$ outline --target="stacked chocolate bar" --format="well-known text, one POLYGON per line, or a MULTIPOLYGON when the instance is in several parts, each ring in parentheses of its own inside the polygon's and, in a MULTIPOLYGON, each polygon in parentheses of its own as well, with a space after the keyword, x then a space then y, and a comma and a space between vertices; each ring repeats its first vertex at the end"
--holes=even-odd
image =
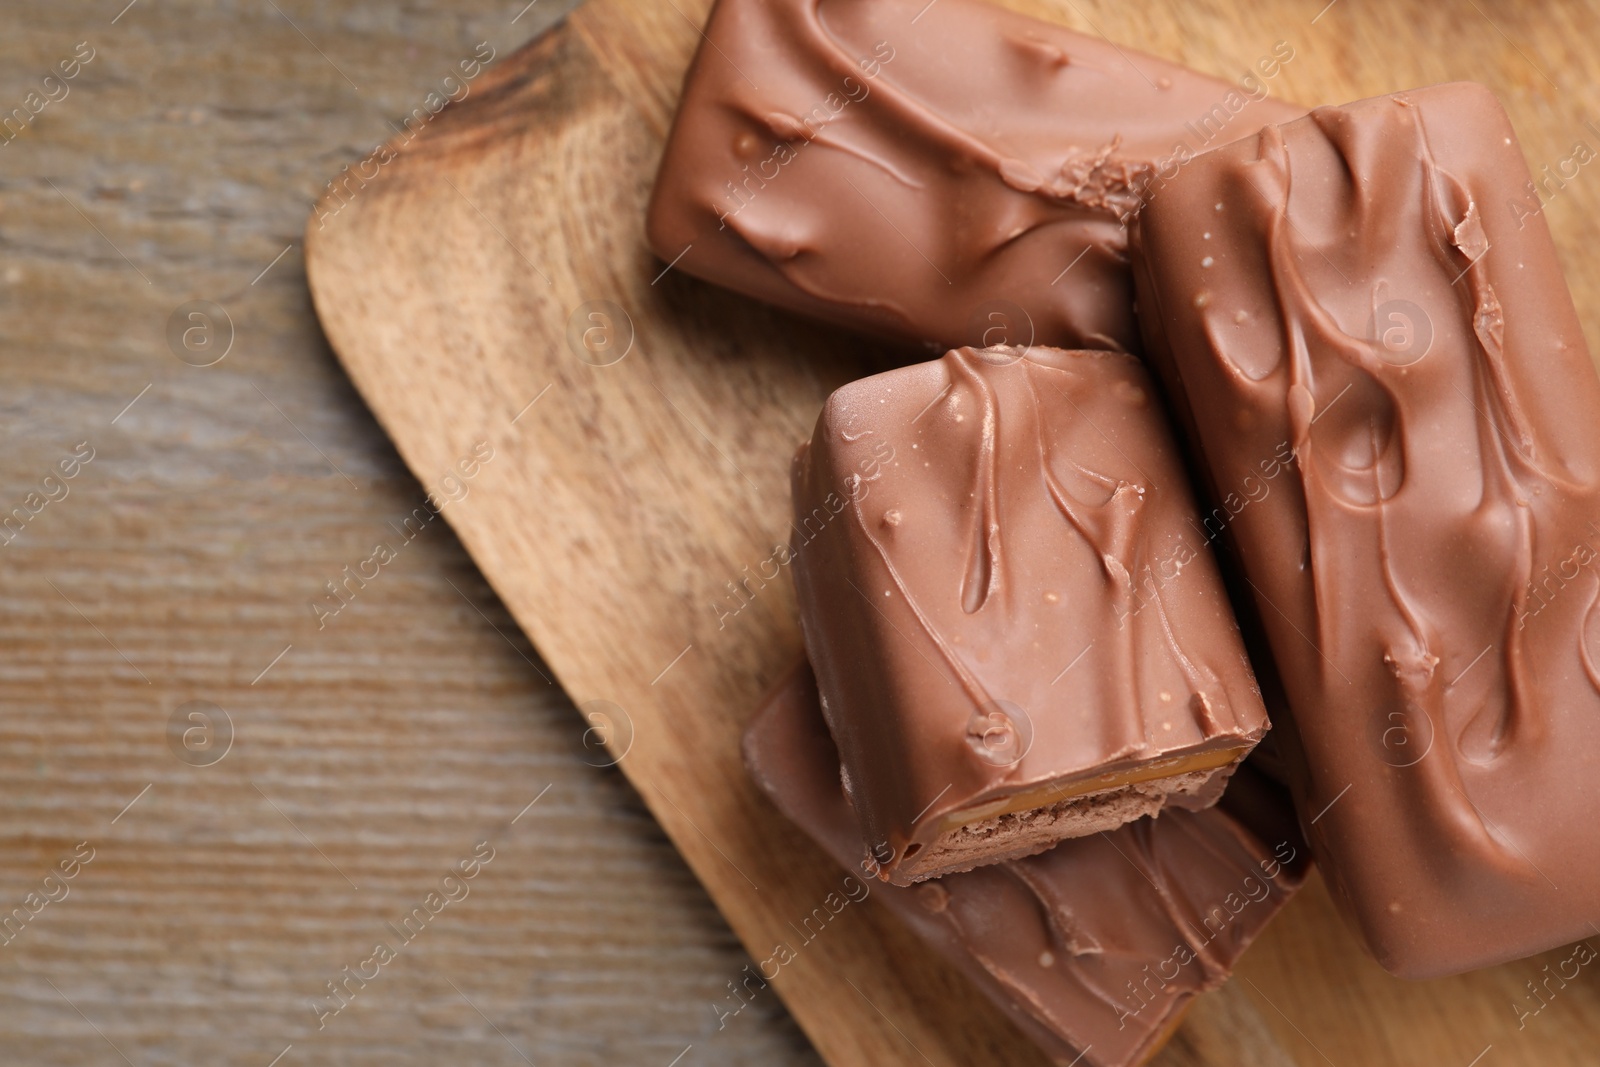
POLYGON ((1489 91, 1456 83, 1311 112, 1272 101, 1255 75, 1235 86, 971 0, 720 0, 690 72, 649 212, 654 250, 687 271, 786 307, 946 354, 844 386, 830 398, 794 465, 793 566, 809 662, 779 687, 745 738, 750 770, 779 807, 842 863, 882 879, 887 902, 1062 1062, 1123 1066, 1146 1060, 1197 993, 1216 984, 1305 876, 1307 845, 1375 958, 1401 977, 1440 976, 1532 954, 1589 934, 1600 883, 1600 838, 1571 794, 1600 761, 1600 389, 1511 125, 1489 91), (1272 716, 1272 759, 1256 754, 1272 716))
MULTIPOLYGON (((1196 995, 1222 982, 1244 949, 1305 879, 1307 851, 1280 789, 1247 764, 1240 769, 1218 806, 1198 812, 1175 811, 1157 820, 1142 819, 1110 832, 1068 840, 1044 852, 922 882, 910 888, 883 885, 872 894, 962 971, 1042 1048, 1060 1063, 1138 1063, 1160 1048, 1196 995)), ((819 711, 818 686, 804 664, 786 676, 752 721, 744 740, 746 761, 759 786, 842 866, 872 876, 881 870, 875 858, 863 855, 859 823, 842 788, 839 753, 819 711)))

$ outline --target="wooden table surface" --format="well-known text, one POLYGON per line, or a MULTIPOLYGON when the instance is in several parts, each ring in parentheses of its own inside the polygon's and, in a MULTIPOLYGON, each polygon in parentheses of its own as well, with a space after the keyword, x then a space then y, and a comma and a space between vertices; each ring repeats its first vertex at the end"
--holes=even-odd
POLYGON ((300 242, 311 202, 331 173, 363 156, 484 40, 504 57, 558 14, 555 2, 479 0, 409 0, 405 4, 140 0, 113 22, 126 0, 9 0, 0 11, 0 114, 11 110, 85 40, 95 55, 25 133, 0 146, 0 511, 55 495, 0 552, 0 919, 25 909, 0 938, 0 1063, 37 1065, 250 1065, 365 1064, 667 1064, 693 1042, 695 1063, 807 1064, 818 1061, 772 994, 719 1030, 712 1009, 749 959, 620 773, 582 743, 585 726, 441 520, 429 524, 321 630, 311 604, 421 503, 423 495, 331 356, 309 305, 300 242), (495 857, 335 1016, 310 1006, 399 922, 485 841, 495 857), (235 328, 232 350, 212 367, 188 366, 168 349, 168 316, 194 298, 222 304, 235 328), (225 710, 234 738, 225 753, 178 709, 195 700, 225 710), (83 441, 94 457, 68 482, 41 483, 83 441), (94 857, 69 880, 45 879, 83 841, 94 857))

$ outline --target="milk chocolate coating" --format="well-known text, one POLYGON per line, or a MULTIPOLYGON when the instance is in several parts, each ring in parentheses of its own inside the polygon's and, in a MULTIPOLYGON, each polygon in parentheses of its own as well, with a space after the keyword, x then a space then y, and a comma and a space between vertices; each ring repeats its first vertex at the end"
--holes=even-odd
MULTIPOLYGON (((1043 855, 946 877, 908 889, 880 884, 872 893, 962 972, 1056 1062, 1084 1067, 1123 1067, 1144 1062, 1170 1034, 1194 996, 1222 984, 1244 950, 1305 879, 1307 855, 1285 794, 1246 765, 1235 775, 1220 806, 1198 813, 1176 811, 1101 835, 1065 842, 1043 855)), ((871 864, 863 865, 858 826, 841 787, 837 752, 823 722, 812 672, 803 663, 776 687, 747 729, 743 749, 751 775, 781 810, 843 866, 870 882, 871 864)))
MULTIPOLYGON (((1259 78, 1247 90, 1108 43, 972 0, 720 0, 689 72, 649 207, 647 229, 652 250, 678 269, 786 308, 889 337, 950 347, 1002 343, 1133 350, 1138 343, 1123 219, 1167 174, 1192 153, 1304 113, 1270 98, 1259 78)), ((1263 58, 1273 68, 1292 52, 1263 58)))
POLYGON ((1004 797, 1199 754, 1246 753, 1267 729, 1267 718, 1215 563, 1200 534, 1189 484, 1148 373, 1128 354, 1031 349, 954 350, 943 358, 855 381, 832 394, 794 466, 794 571, 802 624, 862 831, 897 884, 1038 851, 1064 837, 1096 832, 1174 803, 1203 808, 1219 795, 1230 767, 1101 796, 1088 809, 1065 799, 1056 807, 997 817, 952 834, 940 830, 943 820, 1004 797))
POLYGON ((1600 387, 1513 129, 1489 90, 1454 83, 1327 109, 1192 161, 1136 224, 1135 246, 1146 335, 1209 478, 1215 504, 1206 528, 1233 536, 1288 695, 1294 728, 1283 732, 1299 810, 1324 873, 1381 964, 1401 977, 1439 976, 1521 957, 1593 934, 1600 917, 1600 837, 1589 798, 1600 763, 1600 526, 1600 387))

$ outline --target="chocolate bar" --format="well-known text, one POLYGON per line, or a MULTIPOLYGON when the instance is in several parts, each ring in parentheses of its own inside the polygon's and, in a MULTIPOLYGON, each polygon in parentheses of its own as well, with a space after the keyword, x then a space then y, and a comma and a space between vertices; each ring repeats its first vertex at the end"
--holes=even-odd
MULTIPOLYGON (((1041 855, 957 874, 909 888, 881 885, 870 892, 962 972, 1057 1063, 1094 1067, 1127 1067, 1147 1061, 1176 1028, 1187 1006, 1202 992, 1222 984, 1245 949, 1304 881, 1308 863, 1287 796, 1246 764, 1235 776, 1219 806, 1199 813, 1176 811, 1097 836, 1068 841, 1041 855)), ((778 808, 846 869, 872 878, 874 863, 862 858, 860 834, 841 785, 838 755, 823 722, 813 675, 803 663, 777 686, 749 725, 743 746, 749 772, 778 808)))
POLYGON ((1148 373, 1130 354, 1033 348, 955 349, 942 358, 852 382, 832 394, 794 466, 791 546, 801 619, 831 731, 839 743, 849 793, 885 878, 900 884, 1042 851, 1064 838, 1097 833, 1175 805, 1201 809, 1215 801, 1230 773, 1269 725, 1216 565, 1201 536, 1188 481, 1148 373))
POLYGON ((1293 724, 1283 738, 1301 817, 1328 882, 1382 965, 1401 977, 1436 977, 1521 957, 1594 934, 1600 890, 1600 837, 1587 796, 1600 762, 1600 386, 1515 134, 1494 95, 1479 85, 1448 84, 1327 109, 1197 157, 1140 216, 1134 242, 1146 337, 1212 490, 1206 537, 1231 537, 1286 690, 1293 724))
POLYGON ((934 342, 936 352, 960 345, 1037 344, 1113 349, 1138 347, 1124 220, 1195 153, 1304 113, 1267 95, 1267 84, 1295 54, 1281 41, 1234 84, 973 0, 719 0, 689 71, 649 206, 647 228, 651 249, 678 269, 789 309, 905 342, 934 342))

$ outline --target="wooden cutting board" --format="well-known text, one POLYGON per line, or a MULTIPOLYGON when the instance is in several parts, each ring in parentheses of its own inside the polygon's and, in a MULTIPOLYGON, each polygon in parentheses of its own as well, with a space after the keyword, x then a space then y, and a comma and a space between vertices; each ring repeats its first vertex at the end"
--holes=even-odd
MULTIPOLYGON (((591 0, 553 33, 490 65, 467 99, 395 139, 393 160, 373 162, 319 204, 306 235, 307 271, 321 321, 344 366, 420 481, 448 501, 452 475, 474 470, 471 496, 443 510, 480 567, 607 744, 625 771, 757 960, 784 941, 799 951, 773 984, 830 1064, 1035 1064, 1042 1060, 985 1001, 869 904, 849 908, 808 943, 793 926, 839 884, 839 872, 757 796, 739 764, 738 734, 759 696, 800 647, 789 577, 760 578, 786 533, 788 459, 832 387, 872 369, 872 346, 693 281, 650 256, 642 238, 642 214, 661 145, 709 0, 591 0)), ((1013 3, 1013 7, 1235 79, 1283 40, 1296 52, 1271 89, 1300 102, 1336 102, 1458 77, 1486 81, 1506 99, 1536 173, 1552 165, 1548 211, 1592 340, 1600 304, 1600 166, 1561 170, 1580 141, 1600 151, 1600 49, 1593 44, 1599 4, 1342 0, 1215 0, 1127 5, 1105 0, 1013 3)), ((1600 1041, 1600 978, 1582 974, 1534 1000, 1525 983, 1543 982, 1567 952, 1443 982, 1393 981, 1359 953, 1315 881, 1247 957, 1235 982, 1202 1000, 1159 1063, 1176 1064, 1593 1064, 1600 1041)), ((732 994, 713 1010, 734 1026, 741 1001, 732 994)))

